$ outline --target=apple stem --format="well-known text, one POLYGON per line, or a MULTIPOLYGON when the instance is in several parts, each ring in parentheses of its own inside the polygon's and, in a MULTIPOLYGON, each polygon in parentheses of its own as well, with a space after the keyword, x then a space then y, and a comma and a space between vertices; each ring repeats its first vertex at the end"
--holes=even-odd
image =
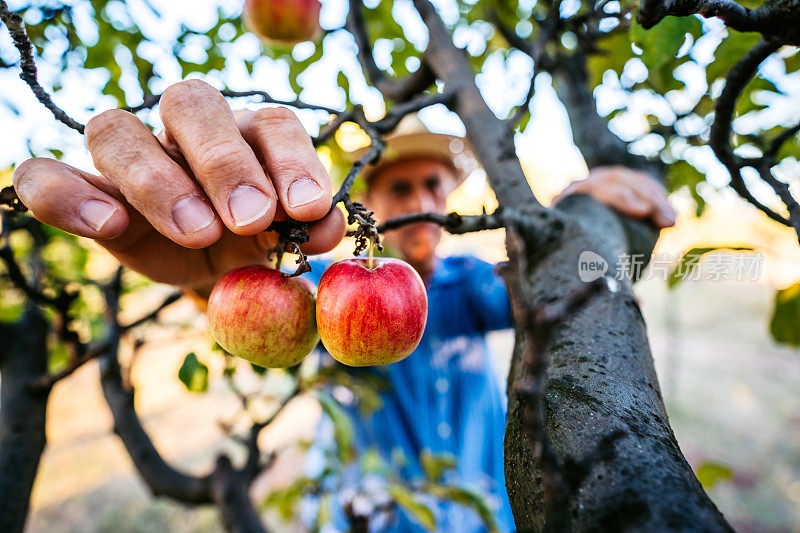
POLYGON ((369 241, 368 252, 369 257, 368 262, 368 267, 371 271, 375 268, 374 267, 373 248, 375 243, 375 239, 374 237, 370 237, 369 241))

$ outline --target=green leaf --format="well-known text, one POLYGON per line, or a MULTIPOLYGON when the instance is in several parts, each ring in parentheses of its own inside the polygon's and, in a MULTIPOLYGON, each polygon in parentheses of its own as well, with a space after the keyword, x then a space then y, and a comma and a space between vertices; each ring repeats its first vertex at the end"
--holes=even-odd
POLYGON ((796 346, 800 346, 800 281, 785 289, 777 291, 774 302, 774 307, 770 323, 770 331, 776 342, 796 346))
POLYGON ((337 82, 338 86, 344 89, 347 94, 349 94, 350 88, 349 80, 346 74, 341 70, 337 75, 337 82))
POLYGON ((435 485, 427 488, 427 491, 432 495, 443 500, 455 502, 470 508, 477 513, 490 533, 495 533, 499 531, 494 512, 490 508, 485 498, 478 492, 465 488, 455 486, 443 485, 435 485))
POLYGON ((208 367, 197 359, 196 353, 192 352, 187 355, 178 373, 178 378, 186 387, 190 392, 205 392, 208 388, 208 367))
POLYGON ((262 503, 262 508, 276 508, 281 516, 285 520, 292 520, 295 516, 294 510, 301 497, 316 490, 320 484, 317 479, 306 477, 301 477, 296 480, 286 487, 274 490, 270 492, 262 503))
POLYGON ((744 246, 716 246, 712 247, 700 247, 692 248, 681 257, 679 263, 669 276, 668 280, 668 287, 672 288, 682 281, 686 275, 696 268, 702 258, 707 254, 721 250, 744 251, 749 251, 754 250, 750 247, 744 246))
POLYGON ((735 63, 757 43, 761 38, 760 34, 750 33, 729 32, 729 34, 720 44, 714 52, 714 59, 708 66, 706 71, 707 81, 709 86, 718 78, 723 77, 728 73, 735 63))
POLYGON ((360 465, 361 469, 364 474, 372 474, 376 473, 388 475, 389 469, 385 462, 378 451, 372 448, 370 448, 361 454, 360 465))
POLYGON ((353 459, 354 455, 353 441, 354 437, 354 431, 352 423, 349 416, 333 398, 325 393, 318 394, 318 400, 324 413, 329 417, 334 426, 334 438, 337 448, 337 454, 342 464, 347 464, 353 459))
POLYGON ((725 465, 713 462, 704 462, 698 466, 695 473, 697 477, 704 489, 709 489, 719 481, 731 479, 733 478, 733 473, 731 469, 725 465))
POLYGON ((438 482, 446 471, 453 469, 456 465, 456 460, 453 455, 445 453, 435 454, 424 449, 420 455, 420 461, 422 469, 425 475, 430 482, 438 482))
POLYGON ((436 528, 436 520, 433 511, 426 505, 418 500, 414 493, 404 486, 397 484, 390 484, 385 488, 389 494, 399 506, 408 514, 410 518, 421 526, 429 531, 434 531, 436 528))
POLYGON ((613 70, 619 76, 622 72, 626 62, 634 56, 631 47, 631 39, 626 31, 619 29, 609 33, 598 41, 598 47, 604 52, 589 56, 587 64, 589 73, 590 83, 593 88, 601 83, 603 74, 608 70, 613 70))
POLYGON ((631 26, 630 39, 642 50, 641 59, 648 69, 649 73, 648 83, 662 94, 670 90, 680 89, 682 84, 674 78, 673 72, 676 67, 688 60, 688 54, 678 59, 677 55, 686 40, 687 33, 696 39, 702 32, 702 25, 696 17, 670 17, 666 18, 650 30, 646 30, 634 21, 631 26))
POLYGON ((47 342, 48 346, 48 362, 47 364, 49 372, 57 372, 66 367, 70 359, 70 353, 66 345, 54 337, 49 337, 47 342))
POLYGON ((250 365, 252 369, 257 375, 262 376, 266 374, 267 370, 266 368, 252 363, 250 363, 250 365))

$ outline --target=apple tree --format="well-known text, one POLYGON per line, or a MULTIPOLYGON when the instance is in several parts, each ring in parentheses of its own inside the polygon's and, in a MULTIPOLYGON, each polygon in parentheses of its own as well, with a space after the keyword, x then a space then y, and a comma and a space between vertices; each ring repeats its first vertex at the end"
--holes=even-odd
MULTIPOLYGON (((14 69, 54 117, 51 145, 28 144, 31 155, 63 156, 97 109, 116 106, 137 114, 150 126, 162 90, 172 81, 188 76, 204 77, 231 99, 289 106, 316 122, 314 145, 328 152, 340 183, 332 208, 345 208, 358 250, 388 229, 419 220, 433 221, 455 234, 505 227, 509 260, 502 268, 512 296, 517 338, 508 383, 509 409, 505 445, 507 487, 518 530, 730 530, 683 457, 668 422, 650 353, 645 326, 630 284, 639 271, 620 276, 619 256, 650 253, 658 233, 646 223, 626 219, 582 194, 569 197, 555 208, 544 207, 530 189, 515 151, 514 136, 527 128, 537 81, 551 81, 569 116, 574 141, 589 168, 617 164, 646 170, 672 190, 688 189, 701 212, 710 153, 726 168, 732 189, 771 219, 800 231, 800 209, 789 188, 789 178, 798 174, 800 124, 761 114, 765 102, 785 98, 785 78, 800 67, 800 7, 795 0, 774 0, 757 7, 729 1, 642 0, 640 6, 627 1, 530 0, 511 3, 494 0, 325 2, 325 9, 340 10, 339 24, 325 28, 315 42, 295 46, 257 43, 242 24, 240 2, 225 3, 206 28, 183 24, 166 37, 149 32, 145 22, 159 19, 159 6, 145 0, 0 2, 0 18, 12 40, 0 42, 0 69, 14 69), (482 216, 417 214, 377 225, 369 212, 349 195, 363 166, 381 157, 385 137, 405 115, 443 104, 459 118, 501 207, 482 216), (531 74, 524 90, 500 109, 490 107, 479 80, 496 63, 506 64, 527 57, 531 74), (356 124, 371 140, 367 154, 353 165, 346 164, 335 133, 346 124, 356 124), (95 100, 76 107, 59 97, 75 74, 101 73, 95 100), (588 249, 613 266, 609 276, 586 284, 577 277, 578 257, 588 249), (243 87, 233 72, 246 72, 255 80, 264 61, 282 66, 286 79, 243 87), (334 75, 341 90, 324 101, 312 96, 312 73, 334 75), (378 119, 368 118, 364 106, 378 98, 387 111, 378 119), (643 125, 635 136, 619 125, 633 117, 643 125), (614 90, 616 107, 607 109, 600 96, 614 90), (342 49, 359 66, 358 72, 342 59, 342 49), (49 67, 45 82, 37 70, 45 61, 49 67), (752 191, 765 183, 773 197, 752 191)), ((106 279, 94 279, 85 271, 86 249, 78 239, 35 222, 9 186, 1 191, 3 204, 0 330, 5 341, 0 349, 0 523, 4 532, 23 529, 31 489, 45 441, 44 424, 50 387, 89 361, 98 360, 104 394, 114 416, 114 429, 151 492, 190 504, 217 504, 228 530, 264 530, 246 488, 272 461, 258 446, 258 435, 274 416, 253 420, 247 435, 235 435, 248 452, 242 465, 223 455, 211 472, 199 475, 179 471, 162 458, 138 419, 120 355, 120 342, 182 295, 176 292, 138 320, 122 323, 118 315, 121 299, 143 282, 121 269, 106 279)), ((326 498, 326 480, 356 461, 364 476, 383 471, 386 499, 344 506, 353 530, 365 530, 399 505, 427 527, 436 526, 421 494, 470 505, 492 529, 492 516, 481 496, 440 481, 451 459, 428 456, 427 480, 411 486, 388 474, 375 455, 353 458, 347 419, 324 387, 334 382, 353 390, 367 406, 375 400, 375 386, 335 370, 300 366, 280 375, 292 384, 276 405, 275 414, 293 396, 313 389, 334 425, 337 449, 320 478, 306 478, 267 499, 290 516, 302 494, 326 498)), ((771 328, 777 340, 797 344, 798 290, 780 292, 771 328)), ((209 370, 195 354, 187 355, 179 377, 190 390, 206 389, 209 370)), ((309 227, 290 221, 272 225, 286 249, 298 251, 309 227)), ((250 397, 236 387, 236 373, 249 370, 229 359, 224 376, 246 411, 250 397)), ((309 267, 300 253, 296 271, 309 267)))

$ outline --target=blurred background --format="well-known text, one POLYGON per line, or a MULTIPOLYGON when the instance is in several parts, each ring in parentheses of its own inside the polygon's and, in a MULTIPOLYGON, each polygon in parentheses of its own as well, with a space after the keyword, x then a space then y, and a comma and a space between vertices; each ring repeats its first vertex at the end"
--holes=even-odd
MULTIPOLYGON (((708 150, 697 149, 688 157, 707 180, 691 187, 672 187, 671 201, 680 213, 676 226, 664 231, 655 252, 673 271, 682 255, 693 248, 748 247, 760 258, 755 275, 742 280, 688 279, 670 285, 666 271, 649 270, 635 287, 649 331, 657 371, 673 429, 683 451, 716 504, 738 531, 800 531, 800 353, 797 348, 778 344, 769 332, 776 292, 800 280, 800 247, 793 231, 769 220, 726 188, 727 175, 708 150)), ((136 474, 120 441, 113 435, 111 416, 101 394, 96 364, 90 363, 56 386, 49 402, 48 443, 34 488, 29 529, 35 532, 107 531, 218 531, 222 529, 214 508, 189 508, 151 496, 136 474)), ((127 348, 136 363, 127 379, 137 387, 137 409, 159 450, 178 465, 199 473, 209 468, 221 448, 235 453, 221 426, 237 413, 238 401, 219 380, 225 364, 213 351, 202 314, 189 301, 181 301, 165 312, 163 323, 140 330, 141 346, 127 348), (191 392, 175 377, 189 351, 209 366, 209 391, 203 395, 191 392)), ((217 24, 219 16, 238 16, 240 1, 174 0, 156 3, 160 17, 152 17, 145 1, 109 2, 104 14, 108 24, 135 22, 149 38, 144 50, 158 71, 148 90, 158 92, 186 75, 185 62, 210 62, 209 45, 198 36, 186 38, 180 48, 163 47, 187 26, 200 33, 217 24)), ((31 155, 52 155, 87 170, 92 168, 82 137, 55 123, 47 110, 39 106, 14 69, 0 69, 0 170, 0 186, 10 184, 13 167, 31 155)), ((517 151, 536 196, 545 202, 588 171, 572 141, 566 114, 544 74, 538 81, 529 123, 516 138, 517 151)), ((143 95, 135 71, 124 70, 112 76, 103 68, 61 63, 61 35, 47 35, 53 44, 41 50, 40 81, 58 88, 56 102, 82 122, 103 109, 140 101, 143 95)), ((352 44, 335 32, 325 36, 325 58, 303 72, 299 86, 303 99, 341 108, 349 101, 364 103, 369 117, 379 118, 385 110, 381 96, 366 86, 352 52, 352 44), (341 89, 340 73, 345 73, 349 87, 341 89)), ((235 89, 268 87, 274 97, 292 99, 297 89, 288 81, 292 73, 284 60, 264 55, 256 36, 244 34, 220 46, 226 62, 203 73, 203 79, 235 89)), ((257 496, 288 485, 297 475, 304 448, 296 442, 312 438, 321 410, 313 399, 301 396, 262 438, 264 450, 280 450, 278 463, 253 486, 257 496)), ((486 58, 477 81, 496 113, 504 116, 525 94, 532 65, 526 56, 511 54, 502 60, 486 58)), ((503 231, 499 230, 459 237, 446 236, 440 248, 441 255, 471 253, 495 263, 504 260, 503 231)), ((497 206, 483 172, 475 171, 450 198, 450 209, 467 214, 497 206)), ((799 76, 778 73, 788 100, 775 99, 762 106, 765 120, 772 116, 798 117, 799 76)), ((141 281, 141 289, 125 296, 122 308, 132 319, 153 306, 171 289, 141 281)), ((432 131, 463 134, 463 125, 441 105, 422 111, 421 118, 432 131)), ((92 277, 105 277, 116 268, 112 259, 92 243, 80 241, 86 251, 85 268, 92 277)), ((492 334, 491 341, 498 379, 503 382, 513 343, 511 331, 492 334)), ((104 28, 93 23, 88 3, 75 2, 74 20, 83 40, 99 42, 104 28)), ((619 80, 607 79, 594 92, 600 109, 610 113, 620 95, 619 80)), ((323 1, 322 28, 341 27, 346 10, 343 0, 323 1)), ((619 115, 613 129, 626 139, 638 136, 643 112, 619 115)), ((705 20, 703 34, 713 36, 696 51, 699 64, 720 41, 721 27, 705 20)), ((420 29, 400 2, 394 15, 412 42, 420 29)), ((337 134, 338 145, 347 150, 364 142, 354 126, 337 134)), ((10 63, 17 60, 8 35, 0 30, 0 58, 10 63)), ((298 114, 313 135, 321 123, 317 111, 298 114)), ((323 147, 319 155, 336 177, 337 154, 323 147)), ((303 43, 290 52, 296 61, 309 57, 315 50, 303 43)), ((686 68, 686 92, 706 78, 686 68)), ((456 36, 469 49, 476 40, 469 27, 456 36)), ((345 242, 332 254, 343 258, 352 252, 352 242, 345 242)), ((117 64, 131 62, 121 49, 114 49, 117 64)), ((145 113, 148 123, 158 127, 157 112, 145 113)), ((35 10, 30 10, 25 22, 36 25, 35 10)), ((376 57, 392 54, 376 44, 376 57)), ((445 15, 453 2, 438 2, 445 15)), ((29 3, 9 1, 12 11, 29 3)))

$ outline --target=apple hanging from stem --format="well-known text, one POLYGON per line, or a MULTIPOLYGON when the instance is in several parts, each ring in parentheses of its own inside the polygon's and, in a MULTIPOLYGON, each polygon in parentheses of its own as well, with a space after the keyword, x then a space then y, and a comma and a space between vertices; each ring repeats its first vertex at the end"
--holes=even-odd
POLYGON ((295 277, 282 277, 279 271, 265 266, 251 266, 231 270, 219 279, 212 290, 208 303, 207 314, 210 331, 217 342, 228 352, 263 367, 288 367, 299 363, 316 345, 318 338, 315 316, 314 286, 310 281, 295 277))
POLYGON ((315 40, 321 32, 319 17, 321 5, 320 0, 245 0, 244 16, 246 24, 256 33, 265 38, 290 44, 315 40))
POLYGON ((427 318, 427 295, 422 279, 410 265, 398 259, 369 257, 349 259, 337 262, 330 266, 321 277, 318 289, 316 317, 320 336, 324 346, 333 357, 341 363, 352 366, 363 366, 393 363, 405 358, 416 348, 423 334, 427 318))

